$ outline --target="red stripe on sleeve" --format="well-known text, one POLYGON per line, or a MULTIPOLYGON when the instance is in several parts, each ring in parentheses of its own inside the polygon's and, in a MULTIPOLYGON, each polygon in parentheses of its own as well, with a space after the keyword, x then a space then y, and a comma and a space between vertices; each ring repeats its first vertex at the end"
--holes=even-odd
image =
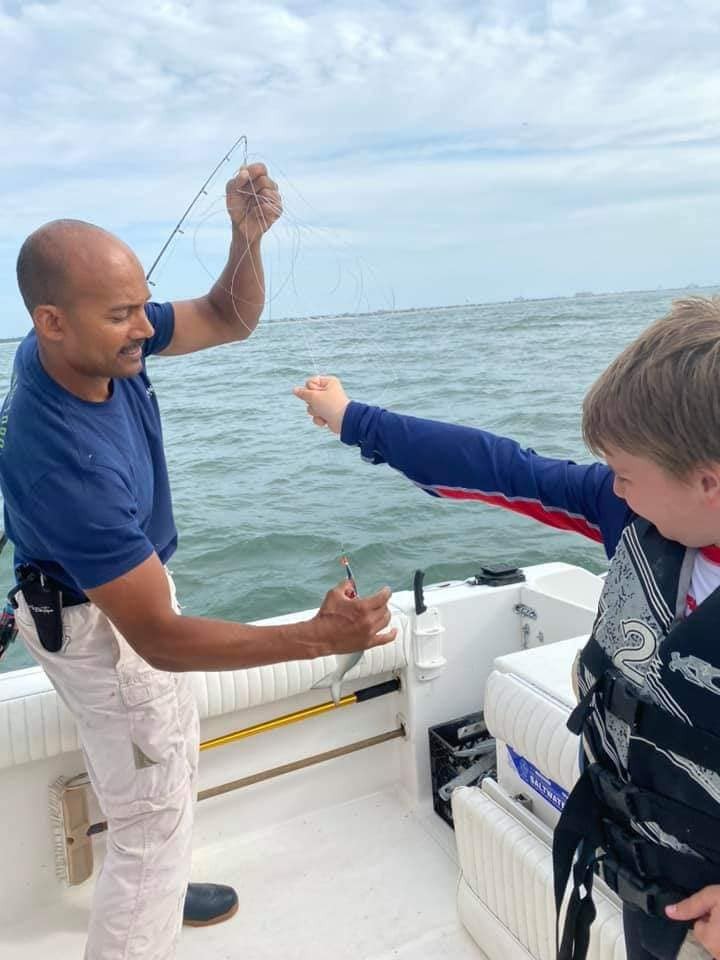
POLYGON ((446 487, 433 487, 434 492, 444 498, 460 500, 474 500, 501 507, 531 518, 555 528, 579 533, 601 544, 603 540, 600 530, 582 517, 573 516, 559 509, 550 509, 545 507, 537 501, 533 500, 505 498, 501 495, 491 495, 478 492, 446 487))

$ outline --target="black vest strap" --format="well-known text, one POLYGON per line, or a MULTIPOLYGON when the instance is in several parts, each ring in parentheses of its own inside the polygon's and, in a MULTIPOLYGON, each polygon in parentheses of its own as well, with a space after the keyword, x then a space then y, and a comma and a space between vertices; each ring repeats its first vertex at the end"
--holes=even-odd
MULTIPOLYGON (((705 886, 717 884, 720 880, 720 863, 679 851, 649 840, 611 820, 603 819, 604 837, 603 848, 613 858, 646 883, 659 880, 663 895, 656 894, 656 900, 664 907, 705 886)), ((657 913, 657 909, 652 907, 644 912, 657 913)))
POLYGON ((594 763, 584 771, 568 798, 553 835, 553 860, 557 955, 558 960, 585 960, 589 944, 590 928, 595 916, 592 893, 596 865, 600 863, 604 880, 624 902, 655 918, 654 922, 674 929, 677 925, 665 916, 665 907, 684 898, 701 887, 720 881, 720 858, 714 863, 645 840, 639 835, 632 834, 608 815, 635 816, 634 802, 663 804, 664 798, 630 787, 613 790, 618 779, 594 763), (563 897, 572 871, 573 885, 568 901, 562 936, 559 935, 559 921, 563 897), (658 878, 673 877, 672 887, 658 878))
POLYGON ((595 796, 611 812, 627 821, 658 823, 663 830, 695 849, 703 851, 710 859, 720 861, 720 819, 659 794, 624 782, 599 764, 592 764, 586 770, 592 782, 595 796))
POLYGON ((556 915, 556 944, 558 960, 583 960, 587 953, 591 926, 597 913, 592 900, 592 889, 597 855, 596 851, 602 841, 602 824, 597 812, 597 803, 589 776, 585 773, 580 777, 565 803, 562 814, 553 834, 553 868, 556 915), (571 870, 573 874, 573 888, 568 901, 561 939, 559 935, 559 922, 563 898, 571 870))
POLYGON ((659 920, 665 920, 669 928, 674 922, 665 916, 665 907, 686 898, 687 893, 675 888, 671 888, 643 878, 611 856, 607 856, 602 862, 604 880, 623 902, 659 920))

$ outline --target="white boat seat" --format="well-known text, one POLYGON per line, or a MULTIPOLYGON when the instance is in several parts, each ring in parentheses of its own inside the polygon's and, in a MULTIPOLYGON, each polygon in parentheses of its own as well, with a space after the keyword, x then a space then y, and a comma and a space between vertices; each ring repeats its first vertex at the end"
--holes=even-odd
POLYGON ((588 639, 583 636, 498 657, 487 682, 484 710, 488 728, 497 741, 498 781, 511 793, 523 792, 530 795, 539 817, 551 827, 557 820, 562 792, 570 792, 578 776, 579 739, 566 728, 567 718, 576 702, 571 683, 571 669, 577 653, 588 639))
MULTIPOLYGON (((552 877, 551 835, 564 799, 563 793, 571 790, 578 775, 579 739, 566 728, 567 717, 576 702, 571 683, 572 664, 587 638, 579 637, 498 657, 486 686, 484 712, 489 731, 497 738, 498 782, 486 780, 481 787, 463 787, 453 792, 452 801, 458 853, 462 873, 458 895, 459 914, 467 930, 491 960, 525 955, 528 960, 553 960, 555 953, 555 914, 552 877)), ((599 879, 596 884, 597 920, 593 926, 588 960, 623 960, 625 955, 621 915, 616 900, 599 879)))
MULTIPOLYGON (((37 666, 0 675, 0 769, 55 756, 80 749, 79 739, 73 718, 55 692, 44 672, 37 666)), ((224 715, 306 693, 335 668, 335 657, 330 656, 308 661, 293 661, 236 671, 193 673, 192 680, 201 720, 224 715)), ((406 667, 406 622, 394 617, 394 624, 399 630, 398 638, 390 644, 370 649, 347 676, 349 682, 394 672, 406 667)), ((318 702, 329 698, 329 691, 318 691, 318 702)))

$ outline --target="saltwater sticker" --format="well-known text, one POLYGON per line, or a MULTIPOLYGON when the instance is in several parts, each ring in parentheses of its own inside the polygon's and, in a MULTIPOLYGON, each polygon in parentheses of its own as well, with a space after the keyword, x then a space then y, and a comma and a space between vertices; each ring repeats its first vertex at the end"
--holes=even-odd
POLYGON ((562 810, 569 794, 563 788, 540 772, 536 767, 525 758, 514 751, 511 747, 507 746, 508 755, 519 777, 548 802, 558 810, 562 810))

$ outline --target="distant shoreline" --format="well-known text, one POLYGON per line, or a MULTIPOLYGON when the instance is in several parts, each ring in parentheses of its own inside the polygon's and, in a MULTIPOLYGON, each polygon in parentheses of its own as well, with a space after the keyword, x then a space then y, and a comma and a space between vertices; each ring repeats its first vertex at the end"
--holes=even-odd
POLYGON ((686 292, 691 295, 704 290, 720 288, 720 282, 705 284, 690 284, 680 287, 657 288, 600 292, 580 291, 573 294, 539 297, 515 297, 509 300, 458 303, 454 304, 393 309, 381 309, 356 313, 345 312, 320 315, 309 315, 301 317, 277 317, 265 322, 273 323, 333 319, 360 318, 378 316, 414 314, 429 311, 440 311, 491 306, 514 305, 520 303, 529 304, 560 300, 575 301, 579 300, 609 298, 628 295, 674 293, 686 292))
MULTIPOLYGON (((515 297, 509 300, 458 303, 456 304, 414 307, 395 309, 383 309, 354 313, 347 312, 297 317, 279 317, 265 320, 264 323, 298 322, 314 320, 339 319, 394 315, 405 315, 433 311, 451 310, 489 306, 513 305, 520 303, 538 303, 556 300, 566 300, 571 301, 651 293, 656 294, 665 293, 692 292, 720 288, 720 282, 707 284, 690 284, 680 287, 674 287, 600 292, 582 291, 566 295, 539 297, 515 297)), ((24 339, 24 335, 0 339, 0 344, 20 342, 24 339)))

